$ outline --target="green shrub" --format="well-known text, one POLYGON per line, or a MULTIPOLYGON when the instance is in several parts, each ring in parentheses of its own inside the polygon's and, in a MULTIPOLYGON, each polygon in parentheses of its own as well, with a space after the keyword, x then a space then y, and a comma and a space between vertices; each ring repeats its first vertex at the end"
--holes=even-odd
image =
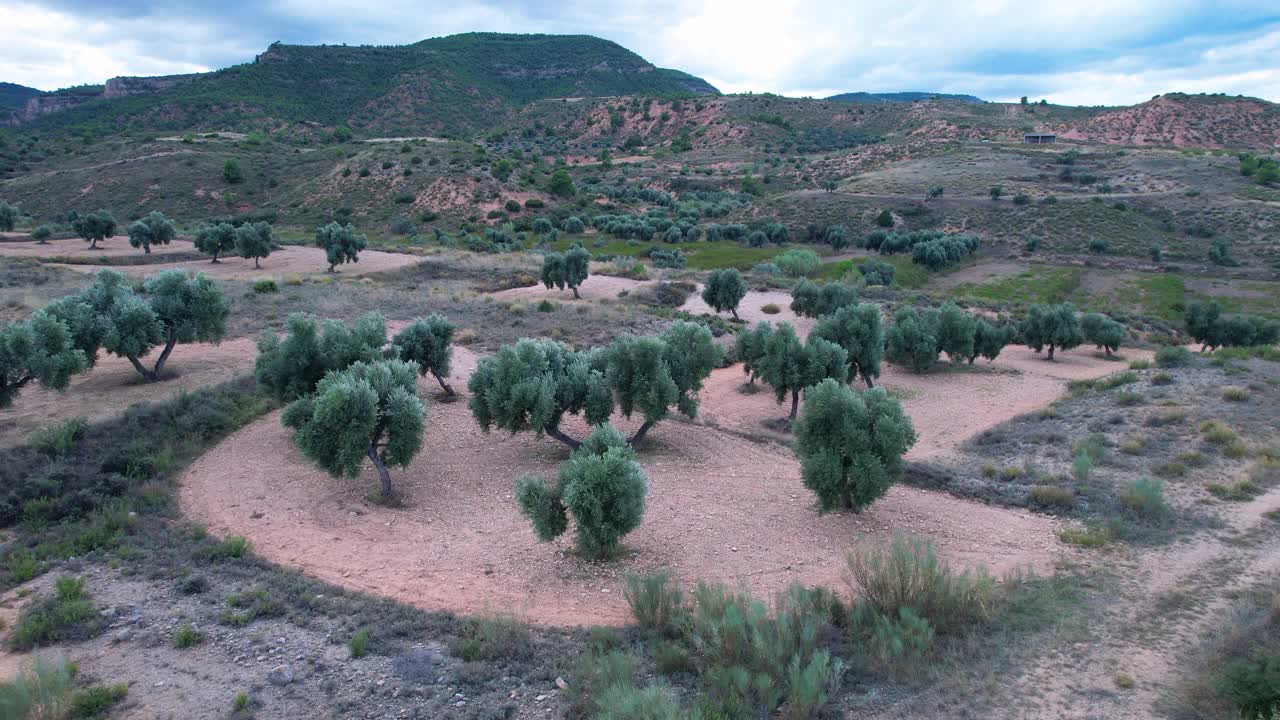
POLYGON ((359 658, 363 657, 368 653, 369 633, 367 629, 361 629, 350 638, 349 643, 350 656, 353 658, 359 658))
POLYGON ((15 584, 25 583, 33 579, 42 572, 42 564, 34 554, 26 550, 14 550, 6 557, 6 565, 11 581, 15 584))
POLYGON ((499 614, 489 614, 468 619, 460 635, 450 646, 450 654, 466 661, 505 661, 527 657, 533 652, 531 635, 528 626, 513 617, 499 614))
POLYGON ((1047 485, 1035 485, 1030 492, 1030 498, 1035 504, 1046 507, 1068 508, 1074 505, 1075 495, 1071 490, 1047 485))
POLYGON ((622 684, 615 684, 604 689, 596 700, 599 710, 590 716, 599 720, 683 720, 688 717, 667 691, 661 687, 652 685, 642 689, 622 684))
POLYGON ((694 666, 689 651, 681 645, 675 642, 663 640, 654 645, 654 654, 655 666, 659 673, 666 675, 672 675, 693 670, 694 666))
POLYGON ((253 291, 258 294, 278 293, 278 287, 276 283, 273 279, 262 279, 254 282, 253 287, 253 291))
POLYGON ((58 579, 56 586, 56 596, 42 598, 34 602, 23 611, 15 624, 10 639, 10 644, 13 649, 22 651, 66 641, 85 639, 97 633, 102 628, 102 620, 93 602, 86 596, 83 579, 64 577, 58 579))
POLYGON ((1161 522, 1169 517, 1171 510, 1164 496, 1163 488, 1163 482, 1149 478, 1142 477, 1129 484, 1119 496, 1120 503, 1131 515, 1141 520, 1149 522, 1161 522))
POLYGON ((1280 706, 1280 654, 1273 649, 1269 652, 1250 659, 1236 661, 1225 668, 1218 683, 1218 691, 1229 699, 1235 706, 1241 718, 1259 718, 1275 717, 1275 712, 1280 706))
POLYGON ((102 716, 107 713, 110 708, 124 699, 128 693, 128 686, 124 684, 98 685, 76 691, 72 697, 70 717, 75 718, 94 718, 102 716))
POLYGON ((246 537, 235 535, 229 535, 216 546, 211 554, 215 558, 241 558, 250 550, 250 544, 246 537))
POLYGON ((1087 480, 1094 466, 1094 462, 1088 454, 1084 453, 1080 453, 1073 456, 1072 467, 1072 473, 1074 478, 1079 482, 1083 483, 1087 480))
POLYGON ((767 303, 761 307, 761 311, 765 314, 770 315, 774 315, 780 313, 780 308, 777 304, 773 303, 767 303))
POLYGON ((1059 531, 1058 536, 1063 543, 1085 548, 1096 548, 1104 546, 1112 540, 1112 534, 1103 528, 1095 527, 1088 527, 1084 529, 1072 528, 1065 528, 1059 531))
MULTIPOLYGON (((899 609, 897 616, 877 614, 871 619, 870 652, 883 663, 894 664, 904 659, 919 658, 931 647, 934 635, 934 630, 927 620, 920 617, 911 607, 904 606, 899 609)), ((854 620, 855 627, 859 624, 859 620, 854 620)))
POLYGON ((812 276, 819 268, 821 264, 821 258, 812 250, 798 248, 785 251, 774 257, 773 261, 781 270, 784 275, 795 278, 812 276))
MULTIPOLYGON (((240 691, 234 696, 232 706, 234 712, 242 712, 248 710, 250 703, 250 697, 248 693, 244 691, 240 691)), ((362 173, 367 173, 367 170, 362 170, 362 173)))
POLYGON ((1179 462, 1167 462, 1155 466, 1152 471, 1158 476, 1168 478, 1175 478, 1185 476, 1187 472, 1187 467, 1183 464, 1179 462))
POLYGON ((1243 478, 1228 485, 1217 483, 1211 483, 1205 487, 1211 494, 1220 499, 1230 501, 1248 501, 1262 493, 1261 489, 1248 478, 1243 478))
POLYGON ((643 576, 627 575, 625 579, 624 596, 637 623, 642 627, 658 629, 668 629, 673 627, 682 615, 682 597, 680 591, 669 586, 670 578, 666 573, 655 573, 643 576))
POLYGON ((35 656, 14 678, 0 681, 0 717, 28 720, 59 720, 67 716, 71 709, 73 667, 61 659, 52 660, 35 656))
POLYGON ((1158 349, 1154 357, 1156 366, 1164 368, 1181 367, 1190 364, 1192 357, 1192 353, 1184 347, 1178 346, 1168 346, 1158 349))
POLYGON ((1223 388, 1222 396, 1224 400, 1232 402, 1243 402, 1248 400, 1250 396, 1249 392, 1246 388, 1231 386, 1223 388))
POLYGON ((1171 374, 1161 372, 1153 374, 1150 381, 1153 386, 1164 386, 1173 384, 1175 381, 1171 374))
POLYGON ((1211 420, 1201 424, 1200 430, 1206 442, 1214 445, 1223 446, 1228 446, 1239 439, 1237 434, 1223 422, 1219 420, 1211 420))
POLYGON ((881 615, 901 619, 901 610, 908 607, 940 631, 948 631, 989 618, 994 606, 995 581, 984 568, 959 572, 952 569, 949 563, 938 556, 936 546, 929 540, 908 537, 899 532, 888 546, 862 547, 850 554, 847 563, 854 594, 868 603, 881 615))
POLYGON ((204 638, 203 633, 199 632, 191 624, 185 624, 178 627, 171 636, 171 642, 174 647, 180 649, 190 648, 202 642, 204 638))
POLYGON ((1145 358, 1139 358, 1130 362, 1129 367, 1132 370, 1147 370, 1151 365, 1150 361, 1145 358))
POLYGON ((88 426, 88 420, 84 417, 76 417, 65 420, 60 423, 47 426, 33 433, 30 443, 36 449, 55 457, 64 455, 75 449, 88 426))

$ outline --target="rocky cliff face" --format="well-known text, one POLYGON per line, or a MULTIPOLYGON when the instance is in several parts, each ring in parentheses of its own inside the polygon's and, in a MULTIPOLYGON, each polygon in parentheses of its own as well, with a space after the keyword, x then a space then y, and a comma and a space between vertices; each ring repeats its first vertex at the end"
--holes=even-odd
POLYGON ((8 118, 0 119, 0 125, 13 126, 32 121, 41 116, 75 107, 87 101, 102 96, 98 95, 72 94, 50 94, 28 99, 22 109, 12 113, 8 118))
POLYGON ((104 92, 102 96, 109 99, 152 94, 166 90, 179 85, 186 84, 197 76, 194 74, 153 77, 118 77, 109 79, 106 83, 104 92))

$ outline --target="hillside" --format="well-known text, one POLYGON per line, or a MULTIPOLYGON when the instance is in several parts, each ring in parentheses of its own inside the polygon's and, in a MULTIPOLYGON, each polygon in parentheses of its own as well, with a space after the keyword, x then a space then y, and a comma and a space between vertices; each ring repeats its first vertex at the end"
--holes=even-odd
POLYGON ((921 92, 902 92, 882 93, 850 92, 834 95, 824 99, 841 102, 866 103, 909 102, 933 99, 952 100, 976 103, 986 102, 974 95, 921 92))
POLYGON ((345 126, 372 134, 427 134, 462 133, 494 126, 527 102, 546 98, 646 94, 661 95, 716 94, 716 89, 701 79, 677 71, 661 69, 615 43, 588 36, 517 35, 474 33, 426 40, 407 46, 301 46, 274 44, 252 62, 205 74, 152 78, 119 78, 109 81, 100 97, 73 108, 34 119, 33 127, 40 130, 89 131, 99 134, 141 129, 179 131, 195 129, 270 130, 301 123, 329 128, 345 126))
POLYGON ((1155 97, 1151 100, 1131 107, 1114 109, 1080 123, 1053 126, 1065 138, 1082 141, 1115 144, 1213 148, 1280 148, 1280 105, 1256 98, 1220 95, 1190 95, 1174 93, 1155 97))

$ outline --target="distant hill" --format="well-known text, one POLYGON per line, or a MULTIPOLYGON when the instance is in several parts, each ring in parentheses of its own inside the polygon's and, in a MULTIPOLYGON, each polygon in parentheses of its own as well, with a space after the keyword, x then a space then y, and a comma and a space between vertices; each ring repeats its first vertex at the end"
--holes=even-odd
POLYGON ((40 90, 8 82, 0 82, 0 114, 11 111, 15 111, 24 107, 28 99, 35 97, 43 93, 40 90))
POLYGON ((346 126, 376 134, 427 134, 471 131, 496 126, 526 102, 548 98, 645 94, 660 95, 719 94, 707 81, 678 71, 661 69, 613 42, 589 36, 470 33, 426 40, 406 46, 306 46, 274 44, 252 62, 209 73, 151 78, 114 78, 97 99, 32 119, 42 127, 108 133, 118 130, 258 129, 278 128, 281 123, 301 123, 330 127, 346 126))
POLYGON ((905 92, 883 93, 852 92, 834 95, 824 99, 833 101, 870 104, 892 102, 910 102, 935 98, 977 103, 986 102, 976 96, 961 94, 952 94, 921 92, 905 92))
POLYGON ((1256 98, 1221 94, 1198 94, 1169 93, 1130 107, 1110 109, 1083 122, 1052 126, 1065 139, 1114 144, 1214 148, 1280 148, 1280 105, 1256 98))

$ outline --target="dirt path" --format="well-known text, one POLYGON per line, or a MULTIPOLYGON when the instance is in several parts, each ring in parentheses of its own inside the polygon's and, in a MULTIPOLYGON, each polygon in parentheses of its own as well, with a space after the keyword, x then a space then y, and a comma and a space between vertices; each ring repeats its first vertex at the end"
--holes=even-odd
MULTIPOLYGON (((621 594, 623 574, 667 568, 684 584, 699 578, 747 584, 765 596, 795 581, 840 586, 844 555, 859 536, 882 540, 898 530, 932 537, 949 556, 964 564, 984 563, 1001 573, 1024 565, 1046 570, 1059 552, 1052 519, 1027 512, 996 508, 901 486, 860 515, 816 515, 791 451, 777 444, 754 442, 709 426, 671 421, 656 428, 640 458, 649 476, 649 507, 642 525, 627 537, 624 557, 604 564, 579 560, 568 535, 551 544, 539 544, 512 499, 514 478, 529 471, 550 475, 568 452, 559 444, 527 435, 481 434, 464 402, 430 402, 424 450, 410 467, 394 475, 407 506, 399 510, 372 506, 362 498, 375 486, 368 473, 358 481, 335 481, 301 458, 275 413, 238 433, 198 460, 180 480, 179 500, 186 514, 219 534, 244 534, 262 556, 341 585, 384 595, 428 608, 473 612, 488 608, 510 610, 533 622, 554 624, 621 623, 627 619, 621 594)), ((461 389, 478 356, 459 348, 453 385, 461 389)), ((581 436, 586 428, 570 422, 568 432, 581 436)), ((424 396, 437 391, 432 382, 419 387, 424 396)), ((719 412, 709 398, 707 412, 719 412)))
POLYGON ((1089 637, 1065 647, 1063 652, 1040 654, 1007 689, 1005 707, 1018 707, 1018 718, 1039 712, 1070 720, 1114 719, 1133 720, 1165 716, 1158 708, 1174 692, 1185 653, 1197 645, 1203 636, 1221 622, 1238 593, 1280 573, 1280 536, 1263 513, 1280 507, 1280 487, 1227 511, 1229 529, 1225 532, 1203 532, 1188 541, 1139 553, 1113 554, 1103 560, 1120 585, 1105 607, 1102 622, 1089 628, 1089 637), (1117 672, 1133 678, 1134 686, 1126 690, 1117 685, 1117 672))

